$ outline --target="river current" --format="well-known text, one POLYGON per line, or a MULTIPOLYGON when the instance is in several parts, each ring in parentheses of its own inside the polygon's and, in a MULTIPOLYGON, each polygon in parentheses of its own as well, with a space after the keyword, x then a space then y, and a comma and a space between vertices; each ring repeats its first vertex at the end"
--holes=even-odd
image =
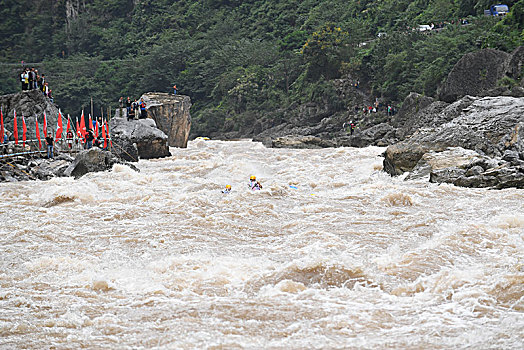
POLYGON ((524 348, 524 190, 510 189, 500 190, 470 189, 429 183, 427 179, 403 181, 402 177, 392 178, 381 171, 384 148, 343 148, 312 150, 268 149, 258 142, 192 141, 187 149, 171 148, 172 157, 138 162, 140 174, 123 165, 115 165, 111 172, 91 173, 79 179, 58 178, 45 182, 0 183, 0 349, 55 349, 104 348, 135 349, 165 348, 172 349, 259 349, 350 348, 365 349, 519 349, 524 348), (264 185, 262 191, 249 191, 247 184, 252 174, 264 185), (226 184, 233 186, 230 195, 220 193, 226 184))

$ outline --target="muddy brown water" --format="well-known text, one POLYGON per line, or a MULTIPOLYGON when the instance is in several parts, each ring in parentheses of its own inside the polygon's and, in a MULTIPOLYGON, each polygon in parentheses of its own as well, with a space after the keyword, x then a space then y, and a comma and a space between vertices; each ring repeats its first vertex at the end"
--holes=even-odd
POLYGON ((89 174, 78 180, 60 178, 45 182, 0 183, 0 345, 2 349, 152 348, 185 349, 257 349, 352 348, 375 349, 454 349, 458 348, 517 349, 524 347, 524 190, 509 189, 498 191, 471 189, 392 178, 381 171, 383 148, 302 150, 266 149, 260 144, 247 141, 228 142, 199 140, 189 143, 188 149, 173 149, 171 158, 139 162, 140 174, 118 164, 109 172, 89 174), (264 187, 260 192, 251 192, 247 186, 250 175, 256 175, 264 187), (232 193, 224 196, 221 191, 226 184, 232 185, 232 193))

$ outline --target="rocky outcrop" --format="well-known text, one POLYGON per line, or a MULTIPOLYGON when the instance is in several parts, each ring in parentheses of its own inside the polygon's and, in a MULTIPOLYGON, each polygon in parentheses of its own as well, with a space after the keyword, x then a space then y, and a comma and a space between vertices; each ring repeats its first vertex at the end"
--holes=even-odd
MULTIPOLYGON (((48 180, 55 177, 75 176, 77 178, 88 172, 108 170, 115 163, 122 163, 120 160, 111 156, 109 152, 103 151, 96 147, 87 151, 83 151, 75 158, 63 153, 53 159, 42 158, 38 158, 34 155, 24 155, 12 157, 0 162, 0 182, 12 182, 34 180, 48 180), (105 156, 100 156, 102 151, 105 156)), ((135 170, 139 170, 129 164, 123 163, 135 170)))
POLYGON ((511 55, 505 52, 492 49, 486 49, 467 54, 454 66, 446 80, 439 89, 439 99, 450 103, 455 101, 466 95, 479 96, 489 96, 508 95, 516 97, 520 97, 524 96, 524 90, 518 87, 513 89, 503 86, 499 86, 500 80, 506 76, 513 79, 520 79, 521 70, 524 59, 523 47, 519 47, 511 55))
POLYGON ((169 146, 186 148, 191 126, 191 118, 190 114, 191 102, 189 96, 179 95, 172 95, 165 93, 155 93, 151 92, 145 94, 141 97, 146 104, 149 118, 151 118, 156 122, 156 126, 167 135, 169 146))
POLYGON ((110 170, 115 162, 115 158, 112 156, 111 152, 102 150, 96 147, 83 151, 78 154, 73 162, 65 169, 64 174, 66 176, 74 176, 76 179, 90 172, 96 172, 110 170))
POLYGON ((451 183, 460 187, 494 188, 500 189, 513 187, 520 188, 524 188, 524 160, 521 160, 517 152, 507 150, 502 158, 492 158, 478 154, 477 152, 460 148, 451 148, 441 152, 430 152, 425 154, 415 169, 413 173, 420 173, 421 168, 425 172, 429 170, 430 182, 439 183, 451 183))
POLYGON ((41 91, 37 90, 30 90, 28 91, 22 91, 17 93, 0 96, 0 104, 3 112, 5 128, 11 133, 13 130, 13 118, 14 112, 16 109, 18 132, 21 140, 22 130, 22 126, 21 117, 24 116, 27 127, 27 139, 33 139, 36 137, 35 132, 35 115, 37 115, 41 134, 43 138, 42 132, 43 114, 45 111, 48 127, 48 131, 56 131, 58 108, 51 100, 43 95, 41 91))
POLYGON ((272 141, 272 148, 286 148, 305 149, 320 148, 333 147, 336 145, 332 141, 324 140, 317 137, 311 136, 287 136, 283 137, 279 137, 272 141))
POLYGON ((111 121, 111 132, 113 143, 113 153, 123 159, 131 161, 137 161, 136 155, 142 159, 146 159, 166 157, 171 155, 169 151, 168 139, 167 135, 156 127, 154 120, 150 119, 132 120, 128 121, 124 118, 113 118, 111 121), (136 153, 134 150, 133 144, 136 145, 136 153))
POLYGON ((113 146, 111 149, 111 153, 118 158, 125 161, 130 162, 138 162, 139 156, 137 145, 132 139, 124 134, 120 133, 112 136, 112 142, 113 146))
POLYGON ((503 188, 519 183, 519 175, 521 164, 516 161, 524 159, 524 98, 502 97, 494 97, 474 98, 467 96, 444 109, 435 115, 431 114, 427 107, 428 113, 427 118, 434 120, 447 120, 456 112, 455 117, 440 126, 432 128, 421 129, 407 140, 388 147, 385 153, 384 170, 392 175, 399 175, 405 172, 420 172, 421 164, 432 164, 427 160, 431 158, 433 163, 439 159, 449 160, 452 164, 448 166, 431 166, 432 180, 438 182, 447 177, 452 180, 446 181, 465 186, 478 186, 503 188), (465 179, 470 177, 466 173, 482 159, 484 171, 477 175, 487 176, 486 172, 492 177, 483 182, 480 178, 465 179), (435 157, 435 153, 447 151, 451 147, 460 147, 474 152, 461 157, 453 156, 448 152, 435 157), (509 159, 511 154, 515 155, 512 162, 494 175, 495 164, 499 165, 498 158, 505 157, 509 159), (462 158, 462 163, 457 160, 462 158))
POLYGON ((400 110, 399 113, 392 118, 390 123, 393 128, 395 128, 395 136, 396 140, 403 140, 415 133, 418 129, 439 126, 455 117, 452 113, 440 113, 443 109, 447 107, 448 103, 437 101, 435 99, 415 93, 411 93, 404 101, 400 110))

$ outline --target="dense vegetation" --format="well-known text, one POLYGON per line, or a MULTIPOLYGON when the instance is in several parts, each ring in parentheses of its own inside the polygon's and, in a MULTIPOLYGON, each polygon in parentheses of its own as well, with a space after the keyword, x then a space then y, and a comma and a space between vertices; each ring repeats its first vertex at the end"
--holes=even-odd
POLYGON ((193 103, 194 131, 204 134, 227 126, 233 128, 279 109, 309 101, 326 103, 334 110, 346 108, 335 92, 330 80, 341 77, 358 78, 369 93, 398 104, 411 90, 433 96, 439 84, 463 54, 486 47, 509 51, 524 43, 524 1, 505 1, 511 8, 511 14, 500 20, 482 15, 492 2, 468 0, 392 0, 378 1, 318 0, 140 0, 3 0, 0 6, 0 68, 0 94, 15 92, 21 88, 16 75, 21 67, 20 61, 31 62, 47 75, 56 101, 66 112, 75 115, 93 99, 97 110, 102 106, 114 106, 120 96, 137 97, 148 91, 171 91, 171 86, 176 83, 181 93, 191 96, 193 103), (421 24, 457 21, 468 17, 470 25, 449 25, 437 33, 427 34, 411 29, 421 24), (380 31, 388 34, 378 38, 380 31))

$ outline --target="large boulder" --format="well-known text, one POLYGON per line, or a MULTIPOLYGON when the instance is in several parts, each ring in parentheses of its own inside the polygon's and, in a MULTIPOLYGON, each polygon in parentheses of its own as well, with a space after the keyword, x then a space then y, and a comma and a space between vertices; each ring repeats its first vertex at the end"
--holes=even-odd
POLYGON ((466 95, 479 96, 492 96, 505 95, 517 97, 524 97, 524 90, 518 87, 516 87, 511 90, 505 86, 500 86, 501 79, 507 77, 517 80, 521 78, 522 66, 524 63, 524 47, 519 47, 513 53, 509 54, 505 52, 492 49, 485 49, 475 52, 467 54, 458 61, 449 74, 446 80, 439 89, 439 99, 448 102, 452 102, 466 95))
POLYGON ((64 172, 64 176, 74 176, 76 179, 90 172, 94 172, 105 171, 111 169, 116 159, 112 156, 111 152, 102 150, 96 147, 91 148, 91 149, 83 151, 78 154, 73 162, 68 167, 64 172))
POLYGON ((191 126, 191 118, 190 113, 191 101, 189 96, 179 95, 172 95, 165 93, 157 93, 152 92, 142 95, 147 108, 148 117, 153 119, 157 124, 155 125, 167 135, 169 146, 186 148, 191 126))
MULTIPOLYGON (((455 109, 457 113, 456 117, 439 127, 432 129, 420 130, 408 139, 388 147, 385 153, 384 170, 393 175, 399 175, 414 168, 424 154, 433 151, 441 152, 450 147, 461 147, 467 149, 474 150, 478 153, 492 157, 501 157, 507 149, 513 150, 520 154, 524 153, 524 98, 504 97, 492 97, 476 98, 466 97, 462 100, 455 103, 463 110, 455 109)), ((445 108, 441 113, 448 113, 449 109, 445 108)))
POLYGON ((136 155, 143 159, 148 159, 165 157, 170 155, 167 135, 156 127, 154 120, 150 119, 132 120, 129 121, 124 118, 113 118, 111 121, 111 129, 113 144, 113 153, 123 159, 130 161, 137 161, 136 155), (136 153, 134 150, 133 144, 136 145, 136 153))
POLYGON ((22 91, 17 93, 0 96, 0 103, 3 112, 5 128, 11 132, 13 131, 13 118, 16 109, 18 132, 20 139, 22 138, 22 122, 21 117, 24 116, 27 128, 27 139, 33 139, 36 137, 35 130, 36 132, 35 123, 36 123, 35 114, 38 118, 41 136, 45 137, 42 133, 43 114, 46 113, 46 118, 48 127, 48 131, 55 131, 57 123, 58 107, 47 97, 39 90, 22 91))

